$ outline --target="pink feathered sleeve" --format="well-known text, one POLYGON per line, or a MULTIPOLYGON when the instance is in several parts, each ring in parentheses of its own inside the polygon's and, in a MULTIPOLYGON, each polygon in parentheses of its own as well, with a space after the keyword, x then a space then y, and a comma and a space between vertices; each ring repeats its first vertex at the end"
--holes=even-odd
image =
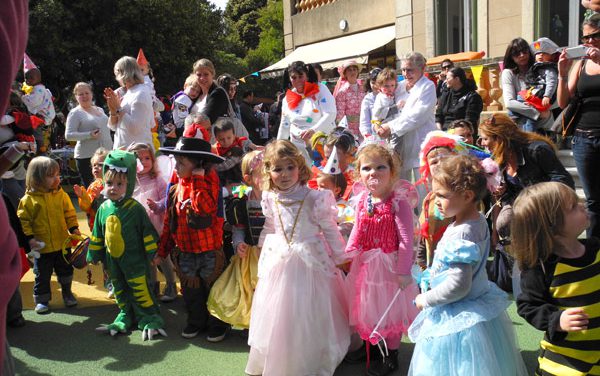
POLYGON ((405 199, 397 202, 395 210, 395 223, 398 234, 399 241, 398 248, 398 273, 404 275, 410 275, 410 271, 414 261, 414 255, 413 242, 414 238, 413 219, 413 211, 409 204, 405 199))
POLYGON ((419 227, 417 218, 413 211, 419 201, 418 194, 414 186, 410 182, 403 180, 399 180, 394 184, 393 193, 394 194, 393 201, 395 216, 395 223, 399 238, 398 251, 398 273, 408 276, 415 259, 415 250, 416 244, 415 240, 418 240, 419 227))

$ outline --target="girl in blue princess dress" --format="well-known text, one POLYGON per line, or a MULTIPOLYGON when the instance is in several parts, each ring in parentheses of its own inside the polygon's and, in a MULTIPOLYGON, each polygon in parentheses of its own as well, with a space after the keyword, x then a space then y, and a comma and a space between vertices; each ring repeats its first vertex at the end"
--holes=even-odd
POLYGON ((465 376, 474 375, 498 376, 527 375, 526 369, 517 347, 514 330, 506 312, 509 302, 506 294, 494 284, 488 281, 485 265, 488 256, 490 239, 486 221, 477 209, 479 201, 486 191, 486 176, 478 160, 469 156, 462 155, 449 157, 441 162, 432 185, 436 198, 436 204, 444 217, 455 217, 455 221, 449 225, 437 247, 433 262, 429 269, 429 284, 431 288, 416 296, 415 303, 421 311, 409 329, 409 338, 416 343, 408 375, 424 375, 465 376))

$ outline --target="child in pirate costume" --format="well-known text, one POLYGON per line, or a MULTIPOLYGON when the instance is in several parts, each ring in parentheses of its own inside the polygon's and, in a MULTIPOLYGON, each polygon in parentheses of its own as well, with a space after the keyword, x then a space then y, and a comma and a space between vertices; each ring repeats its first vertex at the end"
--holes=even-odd
POLYGON ((262 167, 263 151, 252 151, 244 156, 241 163, 241 168, 244 180, 247 185, 240 185, 233 188, 233 197, 228 203, 226 207, 226 217, 228 221, 233 227, 233 233, 232 238, 233 248, 240 257, 245 257, 250 247, 258 245, 258 241, 265 222, 265 217, 262 212, 261 201, 262 193, 261 189, 262 183, 262 167))
POLYGON ((149 260, 152 260, 157 249, 158 236, 143 206, 131 197, 134 189, 136 178, 136 154, 115 149, 106 156, 103 168, 104 194, 107 198, 97 210, 87 258, 89 262, 95 263, 102 261, 106 267, 114 289, 116 301, 120 311, 113 323, 96 329, 114 335, 127 332, 136 322, 144 340, 151 339, 157 334, 165 336, 164 325, 155 297, 148 287, 149 260))
POLYGON ((229 328, 227 324, 209 315, 206 304, 211 286, 224 269, 225 259, 222 248, 223 228, 223 218, 217 215, 220 185, 218 175, 212 167, 212 163, 221 163, 224 159, 212 153, 210 143, 202 139, 182 137, 175 147, 159 148, 163 152, 175 155, 175 169, 178 181, 170 187, 167 199, 167 208, 158 256, 153 262, 157 264, 174 250, 173 258, 182 287, 182 293, 188 314, 187 325, 182 332, 183 338, 193 338, 208 327, 207 341, 220 342, 225 336, 229 328))

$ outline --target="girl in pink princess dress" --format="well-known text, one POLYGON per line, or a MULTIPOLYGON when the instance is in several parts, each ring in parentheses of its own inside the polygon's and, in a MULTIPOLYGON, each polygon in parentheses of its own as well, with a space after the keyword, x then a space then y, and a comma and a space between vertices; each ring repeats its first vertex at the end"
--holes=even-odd
POLYGON ((386 375, 394 371, 398 366, 398 349, 401 339, 418 313, 413 301, 418 293, 417 286, 410 275, 414 259, 415 224, 413 210, 418 201, 418 196, 414 187, 406 181, 397 179, 398 173, 398 164, 391 152, 383 146, 376 144, 368 144, 358 153, 357 164, 361 182, 354 185, 356 194, 358 185, 366 188, 356 196, 356 220, 346 248, 346 254, 352 258, 352 264, 347 278, 350 309, 350 324, 363 340, 369 341, 373 345, 382 340, 390 351, 385 350, 383 360, 369 365, 368 375, 386 375))
POLYGON ((269 143, 266 148, 263 161, 265 184, 261 203, 265 219, 264 227, 259 240, 261 251, 258 267, 258 282, 252 302, 251 317, 248 342, 251 347, 246 370, 247 375, 280 376, 331 376, 343 359, 350 343, 350 331, 342 271, 335 267, 344 263, 347 259, 343 251, 345 244, 336 224, 337 210, 335 199, 330 191, 312 190, 305 185, 311 174, 302 154, 296 146, 287 140, 277 140, 269 143))

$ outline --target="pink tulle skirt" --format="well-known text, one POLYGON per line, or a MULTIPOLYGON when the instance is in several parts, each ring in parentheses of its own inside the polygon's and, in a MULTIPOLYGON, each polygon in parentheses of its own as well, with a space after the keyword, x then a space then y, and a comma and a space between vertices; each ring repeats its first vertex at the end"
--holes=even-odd
POLYGON ((388 342, 399 343, 402 335, 406 334, 412 322, 419 312, 413 302, 418 293, 418 289, 414 281, 400 292, 395 300, 394 298, 399 289, 399 285, 397 269, 397 253, 385 253, 380 249, 373 249, 368 251, 359 253, 353 260, 350 272, 346 279, 348 295, 348 299, 350 306, 350 324, 363 339, 375 344, 383 338, 388 342), (394 301, 386 315, 382 318, 392 301, 394 301), (376 328, 376 334, 372 333, 376 328))
POLYGON ((350 344, 351 331, 348 322, 346 299, 343 278, 340 271, 330 274, 308 266, 302 258, 297 255, 292 255, 274 266, 268 275, 260 278, 253 298, 248 342, 251 348, 245 372, 250 375, 276 376, 285 375, 307 375, 324 376, 333 374, 345 355, 350 344))

